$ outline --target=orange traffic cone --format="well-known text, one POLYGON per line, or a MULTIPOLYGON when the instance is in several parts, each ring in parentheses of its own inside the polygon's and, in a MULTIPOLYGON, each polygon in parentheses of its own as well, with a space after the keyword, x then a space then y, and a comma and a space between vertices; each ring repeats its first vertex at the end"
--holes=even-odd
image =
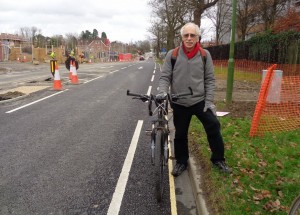
POLYGON ((53 88, 55 90, 62 90, 62 85, 59 72, 58 65, 56 62, 55 67, 54 79, 53 88))
POLYGON ((70 60, 70 65, 69 76, 69 80, 72 80, 72 75, 73 67, 72 60, 70 60))
POLYGON ((72 66, 72 76, 71 80, 72 84, 78 84, 78 78, 76 68, 75 61, 73 61, 72 66))

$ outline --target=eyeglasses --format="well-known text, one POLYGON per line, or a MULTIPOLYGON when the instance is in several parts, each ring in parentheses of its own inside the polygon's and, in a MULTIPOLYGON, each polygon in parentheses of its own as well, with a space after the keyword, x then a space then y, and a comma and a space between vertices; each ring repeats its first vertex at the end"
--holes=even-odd
POLYGON ((184 34, 183 37, 186 38, 191 37, 189 38, 194 38, 198 35, 194 34, 184 34))

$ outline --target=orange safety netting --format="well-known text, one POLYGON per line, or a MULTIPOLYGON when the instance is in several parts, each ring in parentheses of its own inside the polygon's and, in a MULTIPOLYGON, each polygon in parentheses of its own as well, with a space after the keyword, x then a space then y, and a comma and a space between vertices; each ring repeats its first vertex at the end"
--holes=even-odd
POLYGON ((250 132, 250 137, 257 136, 261 136, 268 132, 272 132, 287 131, 296 129, 300 127, 300 76, 291 76, 277 75, 275 70, 277 65, 275 64, 270 66, 266 72, 265 77, 262 83, 256 107, 252 121, 250 132))

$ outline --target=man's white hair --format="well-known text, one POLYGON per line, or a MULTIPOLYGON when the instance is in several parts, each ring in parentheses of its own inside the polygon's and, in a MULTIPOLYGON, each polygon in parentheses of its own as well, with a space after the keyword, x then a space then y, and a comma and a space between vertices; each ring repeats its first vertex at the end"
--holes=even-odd
POLYGON ((183 34, 185 28, 188 26, 193 26, 195 28, 196 34, 199 38, 201 34, 199 26, 194 23, 190 22, 188 23, 187 23, 181 28, 180 32, 182 37, 183 37, 184 32, 183 34))

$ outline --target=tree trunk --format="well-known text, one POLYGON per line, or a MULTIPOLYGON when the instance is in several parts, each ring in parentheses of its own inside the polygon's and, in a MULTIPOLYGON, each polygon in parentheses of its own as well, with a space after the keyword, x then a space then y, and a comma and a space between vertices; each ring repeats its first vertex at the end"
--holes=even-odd
POLYGON ((202 10, 199 8, 195 9, 195 10, 193 14, 194 18, 194 23, 200 27, 201 25, 201 18, 202 10))
POLYGON ((168 51, 174 48, 175 48, 174 40, 175 38, 175 32, 171 31, 168 31, 167 40, 167 49, 168 51))

